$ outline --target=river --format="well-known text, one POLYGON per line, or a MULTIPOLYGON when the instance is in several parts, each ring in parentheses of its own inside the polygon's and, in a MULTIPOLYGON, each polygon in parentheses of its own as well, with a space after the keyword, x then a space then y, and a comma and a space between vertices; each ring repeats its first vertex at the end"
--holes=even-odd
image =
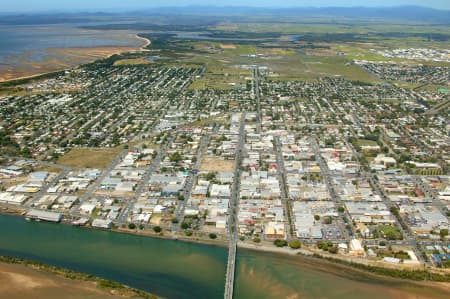
MULTIPOLYGON (((166 298, 223 298, 227 248, 123 234, 40 222, 28 222, 19 217, 0 215, 0 255, 5 255, 29 259, 94 275, 119 282, 160 295, 166 298)), ((384 298, 448 298, 449 293, 429 288, 419 287, 411 283, 387 278, 373 278, 343 267, 301 257, 290 257, 238 249, 235 295, 236 299, 303 298, 363 298, 367 299, 384 298)))

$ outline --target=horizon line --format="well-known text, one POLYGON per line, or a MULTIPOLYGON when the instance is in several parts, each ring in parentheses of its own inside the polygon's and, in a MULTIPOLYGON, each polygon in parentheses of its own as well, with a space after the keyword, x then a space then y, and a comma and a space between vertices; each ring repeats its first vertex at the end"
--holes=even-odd
POLYGON ((376 9, 416 8, 446 12, 450 12, 450 8, 438 8, 430 6, 418 5, 386 5, 366 6, 362 5, 346 6, 281 6, 277 7, 273 6, 233 5, 175 5, 170 6, 140 7, 133 7, 126 10, 119 8, 97 8, 63 9, 58 9, 28 10, 6 11, 0 12, 0 15, 29 14, 60 13, 72 14, 81 13, 118 13, 122 14, 131 13, 135 13, 142 9, 141 13, 167 9, 184 9, 201 8, 224 9, 256 9, 273 10, 296 9, 376 9))

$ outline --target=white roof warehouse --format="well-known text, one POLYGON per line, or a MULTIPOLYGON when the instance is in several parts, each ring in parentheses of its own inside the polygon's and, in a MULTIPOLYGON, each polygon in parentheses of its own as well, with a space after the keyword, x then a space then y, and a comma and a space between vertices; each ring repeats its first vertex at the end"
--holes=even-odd
POLYGON ((60 213, 52 212, 48 211, 36 210, 30 210, 26 215, 27 218, 35 220, 40 220, 52 222, 60 222, 62 218, 62 214, 60 213))

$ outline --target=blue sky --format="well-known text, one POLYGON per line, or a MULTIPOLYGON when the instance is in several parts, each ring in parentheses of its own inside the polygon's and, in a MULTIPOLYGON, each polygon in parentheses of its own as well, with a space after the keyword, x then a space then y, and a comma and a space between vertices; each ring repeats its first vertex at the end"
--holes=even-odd
POLYGON ((98 10, 106 11, 117 10, 130 10, 166 6, 208 5, 258 6, 259 7, 300 7, 311 6, 315 7, 334 6, 388 6, 411 5, 417 5, 450 10, 450 0, 369 0, 365 1, 357 0, 261 0, 226 0, 221 2, 208 0, 110 0, 2 0, 0 12, 21 12, 44 11, 65 11, 98 10))

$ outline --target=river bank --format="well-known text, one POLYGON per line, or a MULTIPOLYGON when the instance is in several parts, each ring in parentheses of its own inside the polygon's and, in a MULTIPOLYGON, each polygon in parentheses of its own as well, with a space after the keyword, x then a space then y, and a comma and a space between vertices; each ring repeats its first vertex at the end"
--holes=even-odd
POLYGON ((244 298, 252 299, 261 298, 338 298, 356 298, 374 299, 383 298, 412 298, 431 299, 446 298, 450 296, 450 283, 415 281, 380 275, 361 270, 347 265, 333 262, 313 256, 291 255, 269 252, 258 252, 248 249, 241 249, 236 280, 236 290, 244 298), (269 273, 276 273, 276 278, 265 274, 269 273), (346 285, 348 280, 352 280, 352 284, 346 285), (245 291, 250 287, 252 291, 245 291), (257 287, 253 284, 258 281, 257 287))
MULTIPOLYGON (((214 246, 226 248, 228 247, 228 240, 222 239, 212 239, 208 237, 193 236, 189 237, 182 234, 173 234, 168 231, 164 231, 157 233, 150 229, 141 230, 137 228, 135 229, 130 229, 116 226, 110 229, 95 228, 88 226, 75 226, 80 229, 90 230, 107 231, 116 233, 123 234, 160 239, 184 242, 203 245, 214 246)), ((25 220, 24 216, 27 210, 23 209, 19 209, 15 207, 2 208, 0 207, 0 215, 4 215, 16 217, 25 220)), ((59 223, 51 223, 54 225, 58 225, 73 226, 70 221, 63 221, 59 223)))
POLYGON ((90 275, 76 272, 32 261, 16 258, 0 256, 0 297, 14 299, 24 298, 47 299, 67 297, 74 299, 90 298, 95 299, 106 299, 133 298, 158 299, 159 297, 121 284, 90 275))
MULTIPOLYGON (((319 262, 324 261, 352 268, 367 273, 377 274, 381 276, 399 278, 414 281, 427 280, 429 281, 450 282, 450 273, 444 269, 439 269, 430 267, 426 267, 422 264, 415 265, 391 264, 379 261, 371 261, 367 259, 351 257, 345 255, 333 254, 329 254, 309 247, 298 249, 293 249, 289 247, 277 247, 272 244, 267 242, 259 243, 254 243, 250 241, 238 241, 237 248, 267 253, 289 256, 303 256, 315 259, 319 262)), ((116 233, 143 237, 157 239, 169 240, 216 247, 228 248, 228 239, 211 239, 206 236, 195 236, 189 237, 179 233, 172 233, 168 231, 157 233, 150 229, 141 230, 139 229, 131 229, 120 227, 115 227, 108 230, 94 228, 86 226, 78 228, 86 230, 93 230, 108 231, 116 233)), ((23 211, 21 210, 7 212, 1 209, 0 213, 11 215, 18 217, 23 218, 23 211)), ((64 225, 71 226, 70 222, 63 222, 59 225, 64 225)))
MULTIPOLYGON (((106 230, 82 229, 67 225, 59 225, 43 222, 24 221, 21 217, 0 215, 0 255, 17 257, 100 277, 168 298, 187 299, 223 297, 224 283, 227 260, 227 248, 220 246, 207 246, 190 242, 167 240, 126 233, 118 233, 106 230)), ((292 255, 250 250, 239 247, 236 258, 235 299, 311 298, 323 298, 325 293, 327 299, 378 299, 380 292, 388 294, 383 298, 393 299, 402 298, 448 298, 450 292, 436 288, 431 284, 426 283, 427 287, 419 286, 413 281, 381 276, 313 257, 309 258, 296 254, 292 255)))
POLYGON ((391 264, 372 261, 360 258, 356 258, 333 254, 327 254, 311 248, 303 249, 292 249, 284 247, 280 248, 266 245, 259 245, 239 242, 238 247, 245 250, 264 252, 281 256, 292 257, 296 257, 313 261, 317 263, 332 265, 357 272, 362 274, 375 275, 381 278, 389 278, 402 279, 406 281, 421 282, 434 282, 447 284, 450 288, 450 271, 443 269, 435 269, 421 265, 411 265, 391 264))

